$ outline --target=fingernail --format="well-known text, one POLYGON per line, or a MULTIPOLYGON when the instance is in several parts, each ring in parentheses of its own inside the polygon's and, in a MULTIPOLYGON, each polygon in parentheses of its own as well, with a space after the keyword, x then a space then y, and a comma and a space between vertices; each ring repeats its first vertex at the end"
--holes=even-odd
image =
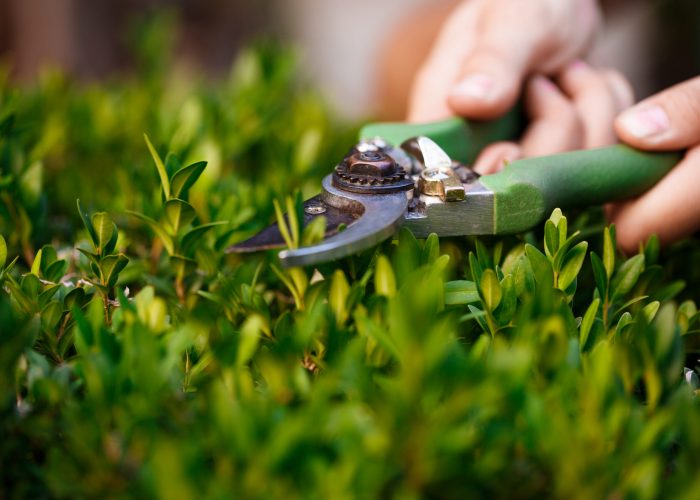
POLYGON ((570 69, 578 71, 580 70, 584 70, 589 68, 589 65, 584 61, 580 59, 575 59, 569 66, 570 69))
POLYGON ((651 105, 637 109, 634 108, 623 113, 620 119, 622 126, 631 134, 639 138, 646 138, 666 132, 670 129, 670 120, 664 109, 657 105, 651 105))
POLYGON ((453 91, 456 94, 478 99, 487 99, 492 93, 494 86, 494 80, 490 76, 482 74, 475 74, 468 77, 456 86, 453 91))

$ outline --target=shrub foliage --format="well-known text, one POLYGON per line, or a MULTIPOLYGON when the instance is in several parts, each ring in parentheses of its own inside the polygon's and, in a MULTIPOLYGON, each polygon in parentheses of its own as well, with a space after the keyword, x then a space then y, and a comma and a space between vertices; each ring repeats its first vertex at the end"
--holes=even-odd
MULTIPOLYGON (((213 85, 192 84, 157 73, 111 85, 79 86, 58 74, 47 74, 35 88, 19 90, 0 78, 0 433, 1 478, 9 497, 48 496, 228 497, 265 498, 561 496, 565 498, 689 496, 700 487, 695 461, 700 448, 700 423, 695 366, 700 317, 691 299, 697 287, 697 245, 690 240, 660 254, 656 238, 627 259, 616 250, 614 228, 603 228, 598 210, 575 214, 570 222, 558 209, 537 232, 505 238, 416 239, 406 229, 377 249, 314 269, 281 270, 273 256, 228 256, 223 249, 272 221, 276 199, 295 212, 301 196, 287 198, 288 189, 312 195, 321 177, 352 142, 352 128, 335 123, 314 93, 295 83, 293 57, 278 48, 263 46, 243 53, 226 79, 213 85)), ((322 227, 301 228, 291 216, 286 234, 291 245, 315 239, 322 227)))

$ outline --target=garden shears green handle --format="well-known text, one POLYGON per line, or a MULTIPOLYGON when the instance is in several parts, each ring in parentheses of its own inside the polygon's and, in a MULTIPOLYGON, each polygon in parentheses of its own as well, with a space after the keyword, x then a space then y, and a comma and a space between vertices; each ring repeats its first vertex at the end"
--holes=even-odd
MULTIPOLYGON (((525 159, 512 162, 499 173, 480 176, 467 167, 485 146, 495 141, 511 139, 518 135, 519 125, 514 113, 499 120, 485 123, 471 123, 459 118, 424 124, 378 123, 365 126, 360 133, 360 141, 323 181, 321 194, 306 201, 303 206, 305 225, 318 217, 326 217, 325 239, 313 245, 280 251, 280 260, 285 267, 308 265, 334 260, 368 248, 390 237, 400 225, 406 226, 419 238, 434 232, 440 236, 479 235, 513 233, 530 229, 555 208, 574 208, 627 199, 640 195, 662 178, 680 159, 680 153, 652 153, 639 151, 623 145, 525 159)), ((231 252, 241 253, 281 247, 285 242, 276 223, 253 237, 230 248, 231 252)))

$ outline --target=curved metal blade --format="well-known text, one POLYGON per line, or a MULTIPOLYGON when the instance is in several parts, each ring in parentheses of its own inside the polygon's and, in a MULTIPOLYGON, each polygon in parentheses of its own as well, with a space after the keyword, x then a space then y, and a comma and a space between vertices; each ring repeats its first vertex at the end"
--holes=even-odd
POLYGON ((324 178, 322 183, 323 189, 321 196, 324 203, 346 212, 356 214, 358 218, 344 230, 314 245, 281 251, 279 257, 284 267, 305 266, 338 259, 371 247, 379 243, 393 235, 402 221, 408 205, 408 198, 406 192, 386 194, 365 194, 353 193, 335 188, 332 184, 332 174, 324 178))

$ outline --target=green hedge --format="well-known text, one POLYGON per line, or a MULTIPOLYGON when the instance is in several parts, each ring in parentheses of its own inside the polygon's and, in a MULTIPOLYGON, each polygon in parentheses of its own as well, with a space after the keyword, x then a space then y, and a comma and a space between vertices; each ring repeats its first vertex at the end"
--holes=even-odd
MULTIPOLYGON (((47 74, 35 88, 19 89, 0 78, 0 470, 7 498, 41 497, 456 498, 545 496, 595 498, 693 497, 700 487, 695 460, 700 450, 700 414, 696 394, 697 312, 698 244, 691 239, 661 253, 655 238, 628 259, 615 250, 614 228, 603 228, 599 209, 564 216, 557 210, 539 231, 502 239, 416 239, 407 231, 372 251, 314 269, 279 270, 273 255, 234 257, 223 250, 274 219, 274 199, 295 208, 290 192, 313 195, 321 178, 353 142, 353 128, 334 120, 314 92, 296 82, 294 57, 277 46, 263 45, 240 55, 229 77, 215 84, 193 83, 160 71, 144 71, 141 77, 110 84, 79 85, 58 74, 47 74)), ((313 228, 293 232, 291 239, 314 238, 313 228)))

